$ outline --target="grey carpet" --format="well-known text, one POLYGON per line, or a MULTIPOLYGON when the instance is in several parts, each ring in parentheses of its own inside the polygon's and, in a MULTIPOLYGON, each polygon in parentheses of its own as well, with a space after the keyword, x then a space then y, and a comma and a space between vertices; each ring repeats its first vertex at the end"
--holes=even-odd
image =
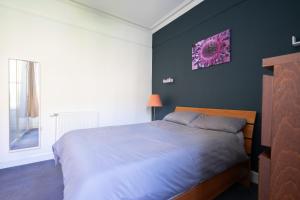
MULTIPOLYGON (((53 160, 52 160, 12 168, 4 169, 0 170, 0 200, 63 200, 63 183, 61 170, 60 166, 56 167, 53 160)), ((257 200, 257 186, 253 185, 249 188, 245 188, 238 184, 233 186, 227 191, 218 197, 217 200, 257 200)))
POLYGON ((41 162, 23 166, 5 169, 0 170, 0 200, 63 200, 63 186, 61 170, 59 167, 55 167, 53 159, 52 161, 41 162))
POLYGON ((13 150, 21 149, 26 148, 37 147, 39 144, 39 130, 37 129, 32 129, 28 131, 21 137, 21 138, 12 145, 11 145, 10 149, 13 150))

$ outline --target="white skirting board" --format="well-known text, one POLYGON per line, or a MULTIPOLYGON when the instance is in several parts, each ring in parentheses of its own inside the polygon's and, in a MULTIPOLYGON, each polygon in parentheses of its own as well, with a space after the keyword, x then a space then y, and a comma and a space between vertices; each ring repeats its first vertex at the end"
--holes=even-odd
POLYGON ((47 153, 39 154, 28 157, 25 159, 18 160, 4 163, 0 163, 0 169, 8 168, 18 166, 34 163, 49 160, 54 159, 53 153, 51 152, 47 153))

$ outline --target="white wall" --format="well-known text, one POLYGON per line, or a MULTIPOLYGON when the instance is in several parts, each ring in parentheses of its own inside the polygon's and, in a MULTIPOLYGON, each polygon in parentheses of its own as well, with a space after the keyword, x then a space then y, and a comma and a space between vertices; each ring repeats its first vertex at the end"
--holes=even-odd
POLYGON ((54 141, 54 121, 49 115, 54 112, 83 111, 100 111, 100 119, 101 125, 110 125, 143 122, 150 120, 150 113, 146 106, 148 96, 151 92, 152 40, 151 32, 132 25, 72 4, 62 0, 28 0, 24 1, 16 0, 0 0, 0 168, 45 159, 51 157, 51 146, 54 141), (41 148, 32 150, 9 153, 9 113, 8 76, 8 58, 16 58, 41 62, 41 148))

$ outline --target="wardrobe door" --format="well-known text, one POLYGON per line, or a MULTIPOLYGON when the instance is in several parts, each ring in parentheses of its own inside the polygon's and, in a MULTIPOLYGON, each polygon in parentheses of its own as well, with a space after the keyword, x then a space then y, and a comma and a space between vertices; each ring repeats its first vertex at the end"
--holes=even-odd
POLYGON ((270 195, 272 200, 294 199, 296 200, 300 199, 300 62, 292 62, 284 64, 280 64, 280 66, 274 66, 273 95, 272 126, 271 162, 271 190, 270 195))

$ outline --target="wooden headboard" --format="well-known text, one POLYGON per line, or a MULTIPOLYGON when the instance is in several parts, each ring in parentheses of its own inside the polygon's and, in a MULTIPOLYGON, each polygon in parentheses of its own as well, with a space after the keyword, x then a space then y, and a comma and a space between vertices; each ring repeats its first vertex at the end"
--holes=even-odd
POLYGON ((245 150, 247 154, 251 154, 252 150, 252 142, 254 126, 256 116, 256 112, 255 111, 241 110, 236 110, 220 109, 204 108, 184 107, 177 107, 176 106, 175 111, 185 111, 203 113, 208 115, 233 117, 238 118, 242 118, 247 120, 247 124, 243 130, 244 136, 244 144, 245 150))

